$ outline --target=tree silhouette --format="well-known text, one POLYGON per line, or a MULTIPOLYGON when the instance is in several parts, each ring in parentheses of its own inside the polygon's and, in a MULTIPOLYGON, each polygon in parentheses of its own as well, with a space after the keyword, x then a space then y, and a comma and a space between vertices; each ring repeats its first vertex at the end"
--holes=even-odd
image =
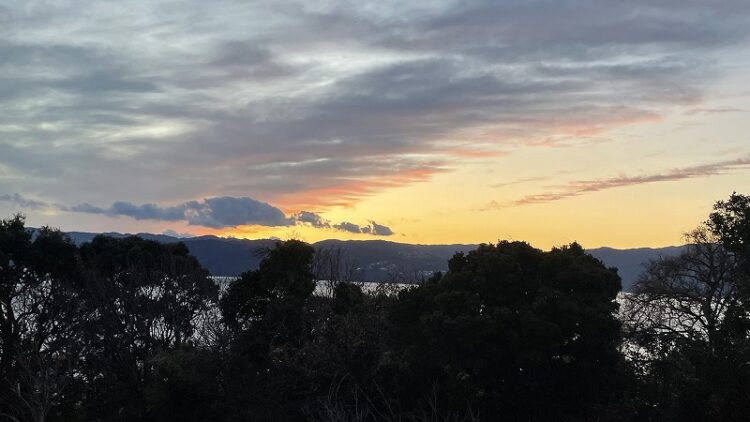
POLYGON ((442 410, 448 413, 459 412, 469 406, 477 410, 482 419, 502 415, 510 420, 557 420, 593 414, 597 406, 611 396, 617 385, 619 324, 615 317, 618 305, 614 301, 620 286, 616 272, 605 267, 576 244, 545 253, 521 242, 501 242, 496 245, 483 245, 467 254, 457 254, 450 260, 448 273, 400 294, 393 311, 394 325, 398 333, 400 355, 395 373, 406 374, 399 395, 413 400, 413 405, 424 406, 425 397, 415 393, 436 390, 442 410))
POLYGON ((707 223, 687 235, 688 246, 681 255, 652 262, 625 301, 623 314, 628 342, 625 351, 633 365, 641 383, 638 398, 643 401, 644 417, 662 420, 696 421, 713 420, 744 420, 750 411, 750 365, 750 303, 748 294, 747 247, 750 223, 750 202, 747 197, 733 194, 728 201, 718 201, 707 223))
POLYGON ((92 391, 88 392, 96 399, 89 400, 90 412, 104 418, 143 418, 146 413, 144 393, 146 387, 153 379, 153 359, 158 353, 187 346, 194 342, 199 315, 215 303, 218 289, 207 273, 188 252, 184 244, 164 244, 135 237, 120 239, 98 236, 80 248, 80 253, 84 283, 83 290, 84 303, 88 312, 84 327, 86 353, 81 375, 92 391))
POLYGON ((46 421, 53 407, 64 404, 66 388, 73 382, 73 367, 81 351, 79 342, 80 306, 74 284, 77 280, 75 248, 59 231, 43 228, 33 232, 25 229, 23 216, 18 215, 11 219, 0 221, 0 380, 0 401, 8 411, 0 412, 7 417, 18 420, 46 421))

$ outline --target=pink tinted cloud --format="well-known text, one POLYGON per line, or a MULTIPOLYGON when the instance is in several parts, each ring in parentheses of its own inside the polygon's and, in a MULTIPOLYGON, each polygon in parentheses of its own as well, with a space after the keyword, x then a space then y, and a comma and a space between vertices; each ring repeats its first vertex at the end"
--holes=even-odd
POLYGON ((371 196, 386 189, 403 186, 414 183, 428 181, 433 175, 447 171, 444 167, 427 167, 401 171, 388 176, 378 177, 368 177, 360 179, 344 179, 331 186, 282 195, 275 198, 274 202, 284 210, 298 210, 302 209, 317 210, 331 206, 351 206, 363 198, 371 196))

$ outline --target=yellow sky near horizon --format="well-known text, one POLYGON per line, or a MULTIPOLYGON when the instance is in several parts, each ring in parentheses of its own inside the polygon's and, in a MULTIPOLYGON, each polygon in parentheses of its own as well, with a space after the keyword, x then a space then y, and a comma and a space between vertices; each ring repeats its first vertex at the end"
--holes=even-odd
MULTIPOLYGON (((747 168, 716 170, 716 174, 696 175, 684 179, 634 183, 547 202, 513 205, 513 201, 539 193, 565 191, 568 181, 594 181, 622 177, 639 177, 672 172, 729 160, 748 151, 741 142, 723 145, 719 150, 701 132, 716 130, 711 125, 732 124, 740 131, 746 113, 736 112, 701 118, 699 123, 682 115, 662 121, 624 129, 611 134, 611 139, 585 148, 569 148, 524 150, 503 157, 463 162, 457 170, 432 175, 428 181, 387 189, 347 207, 333 207, 323 211, 321 215, 332 221, 350 221, 361 223, 359 215, 377 215, 379 223, 392 227, 397 233, 386 240, 401 242, 430 244, 494 242, 498 240, 524 240, 538 247, 548 248, 576 241, 590 248, 604 246, 623 248, 667 246, 681 244, 685 233, 705 221, 715 201, 724 199, 734 191, 743 192, 750 188, 750 173, 747 168), (647 140, 669 130, 686 134, 678 126, 692 123, 708 127, 685 136, 681 151, 665 151, 647 140), (617 158, 624 143, 630 149, 631 157, 642 156, 641 160, 620 162, 617 158)), ((297 236, 311 242, 329 238, 368 239, 373 237, 302 226, 288 228, 249 227, 217 231, 208 230, 203 233, 252 238, 297 236)), ((725 128, 722 135, 740 140, 744 135, 725 128)))

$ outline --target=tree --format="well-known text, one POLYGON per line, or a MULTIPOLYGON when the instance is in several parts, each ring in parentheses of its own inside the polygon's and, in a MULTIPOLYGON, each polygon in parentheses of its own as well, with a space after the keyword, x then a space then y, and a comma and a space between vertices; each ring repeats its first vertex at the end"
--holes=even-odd
POLYGON ((688 245, 684 251, 677 256, 659 259, 649 264, 646 270, 634 287, 632 294, 627 297, 624 315, 629 323, 628 328, 643 342, 656 342, 648 347, 662 355, 686 342, 703 342, 713 354, 721 345, 726 316, 734 313, 739 304, 735 282, 736 272, 736 261, 731 253, 718 242, 718 238, 704 227, 687 234, 688 245))
POLYGON ((255 322, 261 321, 272 313, 298 312, 315 288, 315 280, 312 267, 314 252, 312 246, 297 240, 290 240, 285 242, 278 242, 275 248, 265 251, 258 270, 242 273, 238 279, 231 284, 221 303, 223 316, 228 325, 239 329, 247 328, 255 322))
POLYGON ((317 282, 323 289, 325 294, 329 296, 333 296, 335 290, 341 283, 353 282, 356 271, 356 264, 347 258, 345 250, 339 246, 320 247, 315 252, 312 265, 312 271, 317 282))
POLYGON ((750 260, 750 196, 737 194, 735 191, 726 201, 718 201, 714 206, 714 210, 710 215, 706 224, 708 228, 718 239, 722 246, 736 254, 750 260))
POLYGON ((146 387, 145 398, 149 416, 152 420, 161 422, 170 421, 223 421, 223 404, 226 400, 222 382, 223 356, 220 349, 212 348, 182 348, 162 352, 152 358, 154 376, 152 381, 146 387))
POLYGON ((734 283, 743 303, 750 303, 750 196, 733 193, 727 201, 719 201, 714 205, 714 210, 710 215, 706 225, 724 248, 732 254, 737 266, 737 271, 734 277, 734 283))
POLYGON ((642 382, 638 394, 651 417, 661 420, 744 420, 750 409, 750 336, 750 312, 748 291, 747 242, 750 238, 750 202, 747 197, 733 194, 728 201, 718 201, 706 223, 687 235, 688 244, 681 255, 652 261, 625 301, 623 315, 628 342, 625 351, 642 382))
POLYGON ((84 283, 82 292, 88 315, 83 329, 87 351, 83 368, 83 376, 89 389, 89 412, 103 419, 142 419, 146 413, 144 391, 153 378, 154 359, 159 353, 192 346, 197 342, 198 322, 217 300, 218 287, 182 243, 164 244, 135 237, 120 239, 98 235, 91 242, 81 246, 80 252, 84 283))
POLYGON ((458 253, 449 262, 449 272, 400 293, 392 311, 399 352, 390 363, 395 380, 392 386, 408 407, 426 407, 432 391, 441 407, 440 414, 456 414, 468 408, 476 410, 481 418, 493 419, 499 417, 515 420, 556 420, 595 415, 598 407, 613 397, 616 390, 620 360, 617 348, 620 341, 615 299, 621 285, 617 274, 589 255, 577 243, 545 253, 521 242, 501 242, 496 245, 483 245, 467 254, 458 253))
POLYGON ((257 270, 245 272, 231 284, 221 302, 222 314, 225 322, 234 335, 229 357, 226 388, 233 420, 281 420, 295 416, 300 417, 301 403, 310 393, 309 378, 301 371, 304 366, 300 361, 305 358, 299 353, 312 334, 315 315, 309 308, 315 284, 312 268, 314 250, 312 246, 297 240, 278 242, 275 248, 267 250, 257 270))
POLYGON ((75 247, 60 231, 44 228, 34 231, 25 228, 24 218, 18 215, 11 219, 0 221, 0 377, 2 381, 0 399, 9 412, 2 412, 5 416, 15 420, 45 421, 54 407, 64 404, 66 387, 73 381, 72 367, 81 351, 76 329, 80 323, 80 302, 75 293, 74 284, 77 280, 75 247))

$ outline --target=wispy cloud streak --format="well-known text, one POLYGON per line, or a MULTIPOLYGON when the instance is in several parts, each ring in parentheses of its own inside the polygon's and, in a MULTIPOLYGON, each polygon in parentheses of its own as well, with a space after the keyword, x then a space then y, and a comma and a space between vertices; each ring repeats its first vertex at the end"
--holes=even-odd
POLYGON ((611 189, 646 184, 677 181, 697 178, 714 176, 733 172, 750 169, 750 155, 738 158, 690 167, 678 168, 659 173, 630 176, 620 176, 601 179, 572 181, 562 186, 558 190, 537 194, 529 195, 516 200, 504 203, 493 201, 484 208, 485 209, 553 202, 592 193, 611 189))

